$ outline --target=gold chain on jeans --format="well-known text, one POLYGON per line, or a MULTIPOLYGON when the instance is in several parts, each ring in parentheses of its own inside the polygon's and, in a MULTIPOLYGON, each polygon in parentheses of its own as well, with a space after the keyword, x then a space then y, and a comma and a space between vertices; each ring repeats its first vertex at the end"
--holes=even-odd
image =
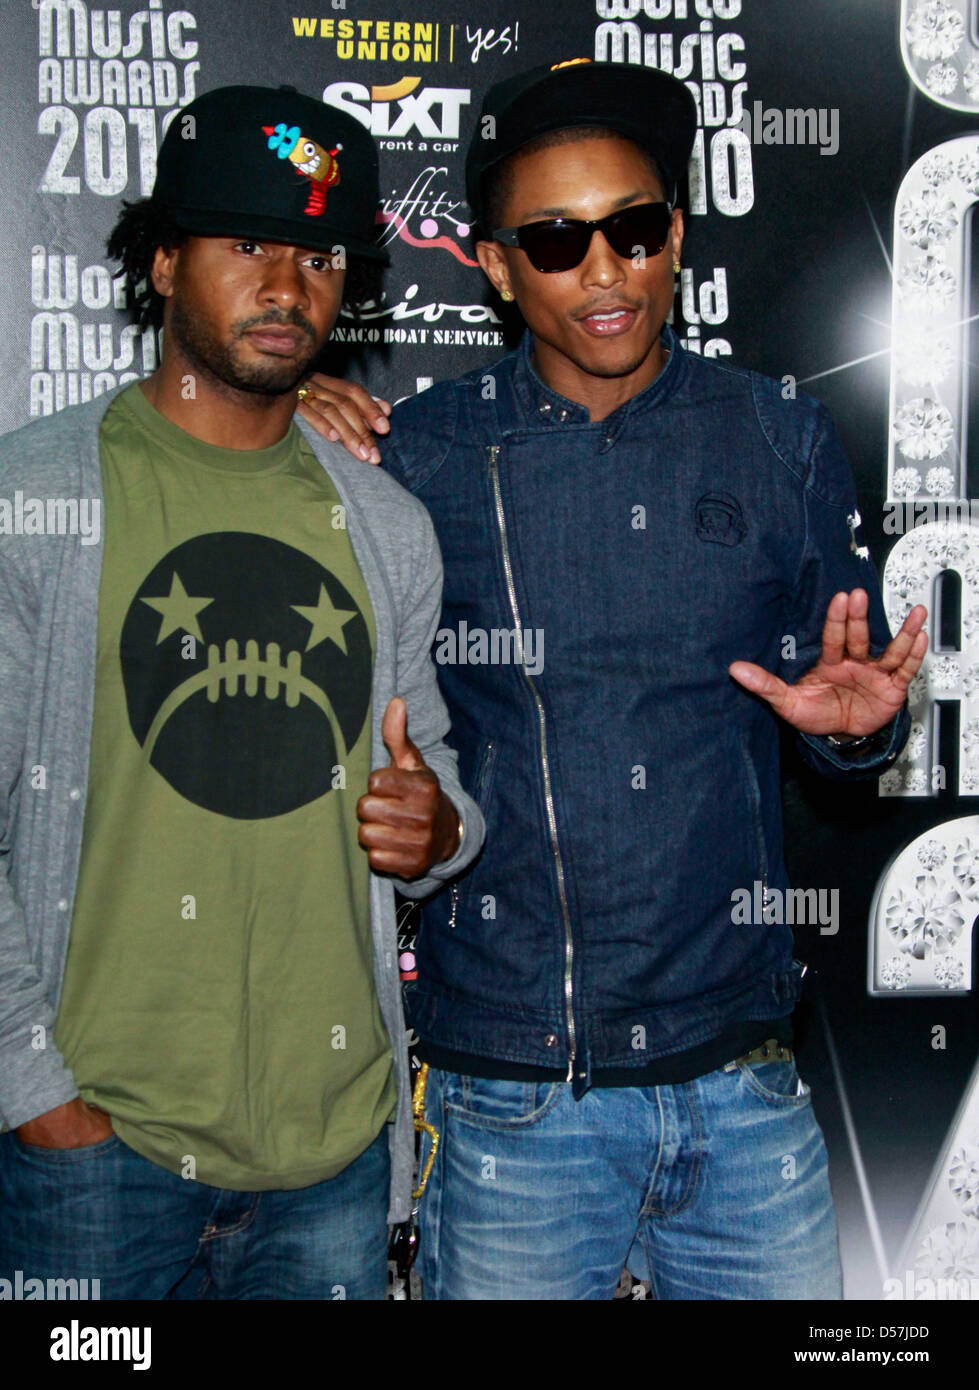
POLYGON ((431 1137, 432 1143, 419 1186, 412 1194, 414 1200, 419 1199, 423 1194, 433 1166, 439 1143, 439 1132, 424 1119, 424 1102, 429 1069, 428 1064, 422 1064, 416 1080, 412 1101, 412 1109, 415 1132, 426 1132, 431 1137))

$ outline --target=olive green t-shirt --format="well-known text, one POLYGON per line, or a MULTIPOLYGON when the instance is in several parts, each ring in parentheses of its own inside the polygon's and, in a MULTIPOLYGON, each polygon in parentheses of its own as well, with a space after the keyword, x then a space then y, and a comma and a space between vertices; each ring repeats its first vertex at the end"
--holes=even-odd
POLYGON ((100 438, 105 520, 91 760, 80 867, 56 1037, 84 1099, 107 1110, 122 1141, 167 1169, 218 1187, 242 1190, 301 1187, 335 1175, 367 1147, 393 1113, 392 1054, 373 985, 368 857, 358 842, 357 802, 369 779, 374 621, 335 487, 295 426, 269 449, 235 451, 200 442, 158 413, 135 382, 106 411, 100 438))

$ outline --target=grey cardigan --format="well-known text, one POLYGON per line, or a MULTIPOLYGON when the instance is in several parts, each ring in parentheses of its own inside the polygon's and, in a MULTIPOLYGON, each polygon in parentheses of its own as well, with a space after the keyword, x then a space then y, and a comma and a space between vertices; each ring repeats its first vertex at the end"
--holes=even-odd
MULTIPOLYGON (((108 403, 121 387, 94 400, 45 418, 0 438, 0 504, 6 498, 7 529, 0 533, 0 1119, 9 1130, 79 1095, 74 1079, 53 1041, 79 865, 93 715, 98 601, 103 546, 70 534, 25 535, 8 533, 18 489, 27 498, 96 500, 103 511, 98 429, 108 403)), ((424 897, 469 864, 481 847, 484 831, 481 813, 459 785, 455 752, 443 743, 450 724, 429 653, 441 607, 442 568, 435 532, 425 508, 382 470, 358 461, 298 421, 346 508, 347 530, 373 606, 377 638, 372 693, 372 766, 388 765, 380 725, 388 702, 396 693, 406 699, 410 735, 461 814, 465 837, 458 853, 423 879, 404 883, 371 873, 370 896, 375 985, 394 1056, 398 1100, 395 1123, 389 1130, 392 1163, 388 1221, 402 1221, 410 1214, 413 1138, 406 1040, 399 977, 394 885, 410 897, 424 897)))

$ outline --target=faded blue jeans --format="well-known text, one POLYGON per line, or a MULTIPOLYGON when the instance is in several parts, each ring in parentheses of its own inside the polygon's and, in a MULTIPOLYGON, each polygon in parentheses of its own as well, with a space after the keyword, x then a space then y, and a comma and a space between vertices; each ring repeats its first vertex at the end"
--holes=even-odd
MULTIPOLYGON (((492 1081, 430 1069, 425 1115, 442 1137, 420 1208, 420 1267, 424 1296, 430 1299, 610 1299, 625 1264, 637 1278, 650 1279, 657 1299, 841 1299, 842 1293, 836 1222, 828 1179, 826 1148, 806 1086, 791 1060, 721 1068, 687 1083, 651 1087, 592 1089, 575 1103, 568 1083, 492 1081)), ((421 1163, 425 1163, 432 1140, 422 1140, 421 1163)))
POLYGON ((224 1190, 182 1178, 136 1153, 114 1135, 94 1145, 58 1150, 23 1144, 13 1133, 0 1134, 0 1276, 13 1281, 19 1269, 24 1279, 80 1279, 99 1279, 101 1299, 385 1299, 387 1274, 388 1139, 386 1125, 372 1144, 335 1177, 304 1188, 250 1192, 224 1190))

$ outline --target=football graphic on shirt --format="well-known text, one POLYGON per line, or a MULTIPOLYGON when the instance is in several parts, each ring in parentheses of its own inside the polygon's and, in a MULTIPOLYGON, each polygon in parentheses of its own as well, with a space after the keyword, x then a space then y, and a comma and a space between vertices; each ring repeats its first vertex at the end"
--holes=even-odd
POLYGON ((207 810, 238 819, 262 819, 289 812, 331 791, 335 771, 360 737, 371 696, 372 662, 369 629, 360 607, 337 577, 306 553, 273 538, 246 532, 217 532, 195 537, 174 548, 150 571, 131 602, 121 631, 120 656, 130 726, 147 760, 181 796, 207 810))

